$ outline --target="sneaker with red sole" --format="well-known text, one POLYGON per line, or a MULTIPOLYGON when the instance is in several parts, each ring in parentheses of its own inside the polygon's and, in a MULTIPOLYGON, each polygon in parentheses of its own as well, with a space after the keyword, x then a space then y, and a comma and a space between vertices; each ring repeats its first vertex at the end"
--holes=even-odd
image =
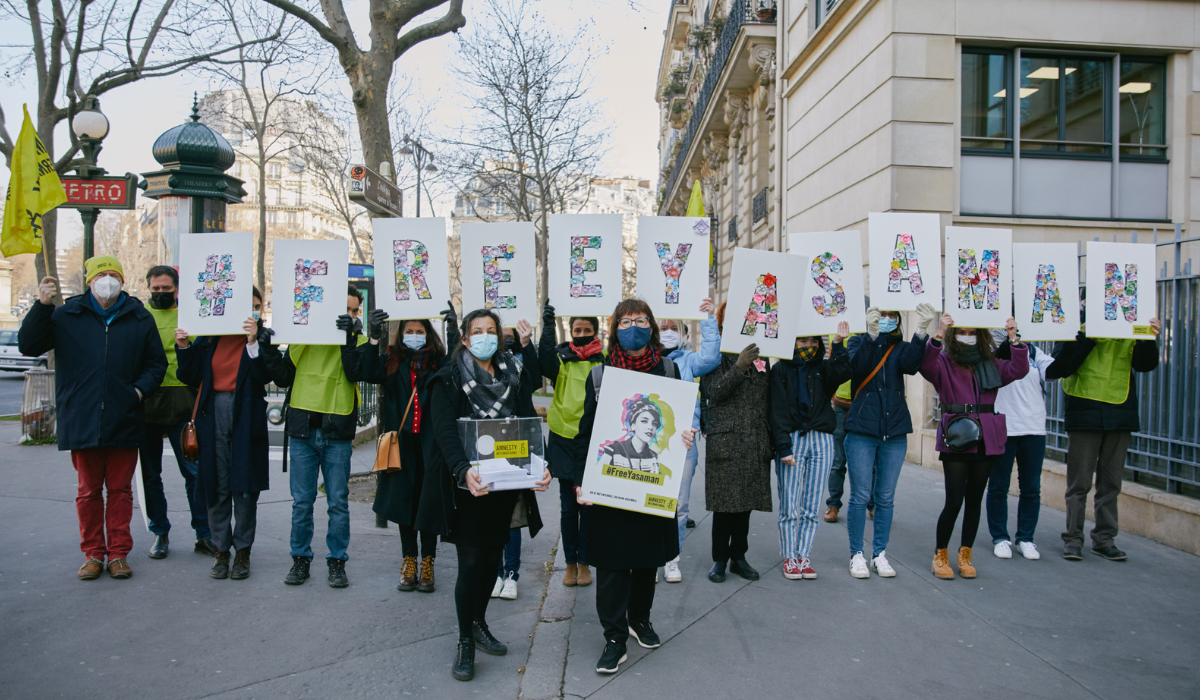
POLYGON ((785 560, 783 571, 785 578, 791 580, 799 580, 803 578, 802 570, 800 564, 800 559, 790 558, 785 560))
POLYGON ((817 572, 812 568, 810 560, 807 558, 802 558, 799 563, 800 573, 803 579, 809 580, 817 578, 817 572))

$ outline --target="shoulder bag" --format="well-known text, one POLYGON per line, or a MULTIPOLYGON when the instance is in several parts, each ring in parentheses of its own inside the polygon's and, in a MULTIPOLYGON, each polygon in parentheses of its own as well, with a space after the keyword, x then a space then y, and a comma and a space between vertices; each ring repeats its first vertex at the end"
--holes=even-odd
POLYGON ((402 467, 399 447, 400 443, 400 432, 407 420, 409 413, 417 394, 417 390, 414 386, 407 406, 399 425, 401 430, 387 432, 380 435, 377 441, 377 452, 372 472, 384 472, 388 473, 399 471, 402 467))
POLYGON ((880 361, 853 394, 856 398, 858 392, 860 392, 876 375, 884 366, 890 354, 895 348, 897 344, 893 344, 884 354, 880 361))
MULTIPOLYGON (((975 452, 983 438, 981 423, 975 416, 966 414, 962 414, 946 420, 943 426, 943 441, 949 449, 955 452, 975 452)), ((975 377, 972 375, 971 379, 975 402, 962 408, 974 408, 978 410, 978 393, 976 389, 975 377)))
POLYGON ((184 457, 187 461, 194 462, 198 461, 199 453, 199 445, 198 438, 195 426, 195 420, 200 399, 202 392, 202 385, 201 385, 194 404, 191 418, 186 424, 180 436, 181 448, 184 457))

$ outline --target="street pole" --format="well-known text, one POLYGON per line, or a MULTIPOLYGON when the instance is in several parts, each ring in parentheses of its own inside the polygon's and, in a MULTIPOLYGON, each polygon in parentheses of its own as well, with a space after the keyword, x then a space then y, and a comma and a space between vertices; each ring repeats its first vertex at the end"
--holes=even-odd
POLYGON ((416 216, 420 218, 421 198, 421 179, 422 171, 437 173, 437 168, 433 163, 434 153, 423 147, 419 139, 411 138, 406 135, 403 138, 403 145, 398 154, 404 156, 410 156, 416 171, 416 216))
POLYGON ((80 208, 79 211, 83 225, 83 258, 85 262, 94 256, 94 227, 99 213, 99 209, 93 208, 80 208))

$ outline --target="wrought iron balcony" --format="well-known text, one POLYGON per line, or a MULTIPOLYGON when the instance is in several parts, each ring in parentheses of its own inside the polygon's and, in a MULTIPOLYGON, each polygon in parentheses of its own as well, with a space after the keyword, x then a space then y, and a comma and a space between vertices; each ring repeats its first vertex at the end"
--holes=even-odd
POLYGON ((755 223, 766 218, 768 207, 768 189, 764 188, 754 195, 752 202, 752 221, 755 223))

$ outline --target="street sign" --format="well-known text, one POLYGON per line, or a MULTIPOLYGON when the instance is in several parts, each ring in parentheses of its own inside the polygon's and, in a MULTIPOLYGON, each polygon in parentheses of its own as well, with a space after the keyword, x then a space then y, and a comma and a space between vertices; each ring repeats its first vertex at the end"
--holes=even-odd
POLYGON ((350 170, 350 187, 349 198, 374 213, 385 216, 402 217, 402 191, 389 180, 363 165, 353 165, 350 170))
POLYGON ((61 207, 83 209, 134 209, 137 189, 137 176, 131 173, 121 177, 105 176, 87 179, 78 176, 66 175, 59 176, 67 195, 68 201, 61 207))

